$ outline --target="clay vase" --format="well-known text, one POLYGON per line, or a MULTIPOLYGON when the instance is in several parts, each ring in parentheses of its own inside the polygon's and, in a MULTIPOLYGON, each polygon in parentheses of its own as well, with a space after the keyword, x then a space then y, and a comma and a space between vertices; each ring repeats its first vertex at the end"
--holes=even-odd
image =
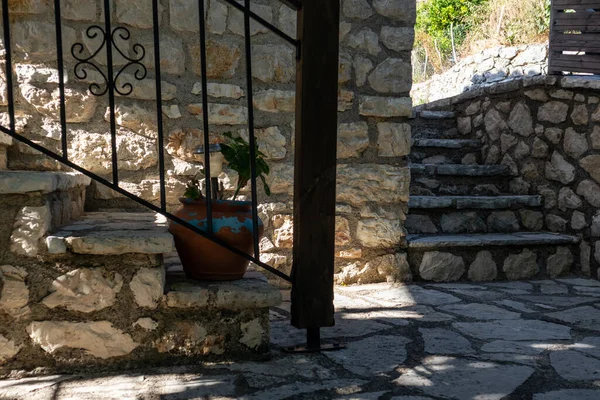
MULTIPOLYGON (((216 281, 242 279, 250 262, 246 259, 197 234, 172 220, 169 224, 169 230, 174 236, 176 248, 181 260, 185 274, 190 279, 216 281)), ((251 256, 254 252, 253 249, 252 202, 222 200, 212 200, 213 232, 219 239, 251 256)), ((207 228, 207 213, 205 197, 198 200, 181 198, 180 201, 182 205, 174 214, 174 215, 206 232, 207 228)), ((259 241, 264 233, 264 224, 259 219, 259 241)))

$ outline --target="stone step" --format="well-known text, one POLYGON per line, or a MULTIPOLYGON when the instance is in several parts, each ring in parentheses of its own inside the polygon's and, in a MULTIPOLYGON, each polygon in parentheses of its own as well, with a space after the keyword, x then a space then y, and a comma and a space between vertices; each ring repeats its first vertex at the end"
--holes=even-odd
POLYGON ((407 235, 406 240, 409 249, 413 249, 430 250, 448 248, 473 247, 502 246, 548 246, 571 245, 580 243, 580 238, 572 235, 546 232, 519 232, 517 233, 456 234, 426 235, 407 235))
POLYGON ((480 140, 460 139, 415 139, 413 143, 413 148, 422 148, 424 147, 429 148, 454 149, 458 149, 467 148, 476 149, 480 148, 482 144, 480 140))
POLYGON ((55 192, 66 191, 83 186, 87 186, 92 182, 90 178, 79 173, 65 172, 48 172, 26 171, 11 171, 5 170, 0 172, 0 195, 37 193, 46 194, 55 192))
POLYGON ((57 232, 46 237, 47 250, 49 254, 63 254, 68 253, 92 255, 120 255, 132 253, 153 255, 174 252, 174 241, 172 235, 168 232, 166 219, 158 214, 149 212, 94 212, 84 214, 83 219, 63 227, 57 232))
MULTIPOLYGON (((534 278, 543 279, 581 273, 582 268, 579 255, 578 237, 570 235, 544 232, 522 232, 511 234, 432 235, 408 235, 408 262, 413 273, 413 279, 440 282, 450 282, 464 280, 477 281, 518 280, 534 278)), ((517 290, 506 295, 519 294, 517 290)))
POLYGON ((439 176, 433 177, 415 175, 411 178, 410 191, 411 196, 469 196, 473 195, 478 196, 498 196, 509 191, 509 180, 505 177, 497 177, 492 180, 486 180, 475 177, 459 177, 439 176))
POLYGON ((425 119, 432 120, 450 119, 454 119, 457 115, 452 111, 439 111, 423 110, 419 112, 418 113, 418 117, 425 119))
POLYGON ((448 123, 438 124, 434 125, 424 124, 416 126, 412 124, 412 129, 411 134, 414 139, 452 139, 461 138, 457 128, 453 126, 448 123))
POLYGON ((448 164, 443 164, 439 165, 435 164, 410 164, 411 173, 415 175, 440 176, 452 176, 475 177, 482 177, 509 176, 509 168, 504 165, 470 165, 448 164))
POLYGON ((503 195, 499 196, 411 196, 409 200, 409 209, 439 209, 444 208, 467 209, 504 209, 524 206, 529 207, 538 207, 542 205, 543 201, 543 196, 513 195, 503 195))

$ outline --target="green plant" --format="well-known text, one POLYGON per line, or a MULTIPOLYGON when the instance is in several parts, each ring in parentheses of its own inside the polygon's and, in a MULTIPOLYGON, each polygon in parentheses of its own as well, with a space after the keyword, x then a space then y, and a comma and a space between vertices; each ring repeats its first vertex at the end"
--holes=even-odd
MULTIPOLYGON (((250 147, 249 143, 242 138, 234 138, 229 131, 223 134, 227 140, 221 144, 221 151, 230 168, 238 173, 238 179, 236 189, 233 198, 235 199, 240 190, 246 186, 251 177, 251 170, 250 147)), ((270 169, 264 159, 265 155, 260 151, 257 144, 255 144, 255 160, 256 168, 254 178, 260 178, 263 184, 263 188, 267 196, 271 194, 270 188, 266 181, 266 175, 270 174, 270 169)))
MULTIPOLYGON (((236 171, 238 175, 238 179, 233 199, 236 198, 240 190, 246 186, 251 177, 251 167, 250 144, 240 137, 234 138, 230 131, 223 134, 226 141, 220 144, 221 152, 230 169, 236 171)), ((264 159, 265 155, 261 152, 256 143, 255 148, 255 162, 256 164, 255 177, 261 179, 265 194, 270 195, 271 193, 270 188, 266 181, 266 176, 271 172, 269 167, 264 159)), ((195 200, 202 198, 202 193, 200 183, 200 174, 204 174, 204 170, 200 170, 202 171, 188 182, 183 197, 195 200)))

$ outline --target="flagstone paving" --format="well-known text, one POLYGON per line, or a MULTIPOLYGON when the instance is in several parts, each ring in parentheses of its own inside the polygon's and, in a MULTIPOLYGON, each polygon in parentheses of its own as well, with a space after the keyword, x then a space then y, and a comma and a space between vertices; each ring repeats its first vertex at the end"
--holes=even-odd
POLYGON ((336 327, 321 331, 325 342, 345 342, 348 348, 337 352, 297 355, 284 353, 283 346, 302 343, 305 333, 291 327, 289 321, 289 301, 271 311, 273 352, 271 359, 264 361, 225 363, 171 367, 123 373, 109 373, 92 376, 66 375, 39 376, 0 381, 0 399, 46 400, 129 399, 263 399, 430 400, 434 399, 481 400, 600 400, 600 282, 583 278, 484 284, 426 284, 404 285, 380 284, 336 288, 336 327))

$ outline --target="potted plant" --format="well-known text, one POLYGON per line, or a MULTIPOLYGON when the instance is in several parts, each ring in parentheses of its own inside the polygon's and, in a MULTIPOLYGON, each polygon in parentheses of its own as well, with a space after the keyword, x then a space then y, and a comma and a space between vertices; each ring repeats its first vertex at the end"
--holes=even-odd
MULTIPOLYGON (((232 246, 248 254, 253 254, 252 203, 247 201, 236 201, 239 191, 247 185, 251 177, 250 162, 250 146, 243 138, 235 138, 228 131, 225 135, 225 142, 215 149, 221 154, 211 154, 211 176, 213 184, 218 186, 218 176, 221 171, 222 159, 239 175, 235 192, 231 199, 223 199, 223 188, 213 192, 212 205, 213 235, 232 246), (217 162, 213 166, 213 156, 217 162)), ((201 280, 233 280, 242 278, 249 264, 248 260, 199 235, 193 233, 182 225, 171 222, 168 229, 174 236, 177 251, 180 257, 185 273, 189 278, 201 280)), ((207 214, 206 199, 201 190, 200 178, 197 174, 188 184, 184 196, 180 198, 181 206, 174 215, 207 232, 207 214)), ((262 181, 265 193, 270 196, 270 189, 265 179, 270 171, 263 154, 255 147, 256 177, 262 181)), ((264 233, 264 224, 259 219, 259 241, 264 233)))

